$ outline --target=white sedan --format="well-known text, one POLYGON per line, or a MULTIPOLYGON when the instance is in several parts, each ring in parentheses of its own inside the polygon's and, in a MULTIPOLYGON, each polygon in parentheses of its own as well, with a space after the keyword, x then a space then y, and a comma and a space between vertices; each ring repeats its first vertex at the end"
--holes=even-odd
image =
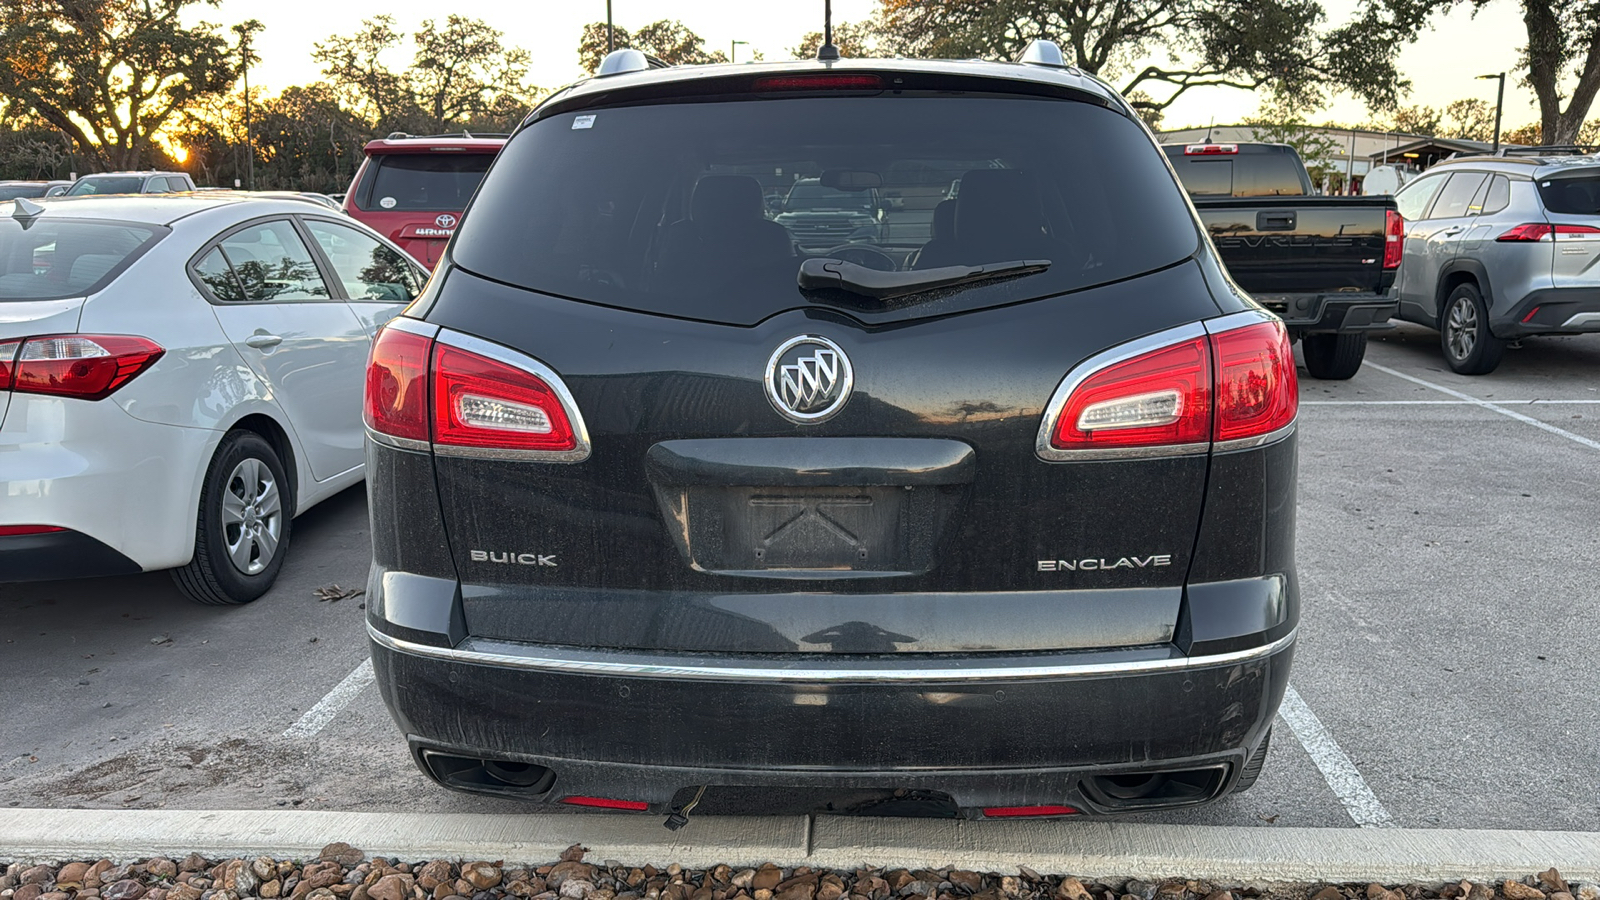
POLYGON ((303 201, 218 194, 148 197, 63 199, 0 205, 0 582, 172 569, 179 588, 198 601, 216 604, 248 603, 269 589, 285 561, 294 516, 364 478, 362 403, 366 354, 374 332, 416 296, 427 275, 388 241, 346 217, 303 201))

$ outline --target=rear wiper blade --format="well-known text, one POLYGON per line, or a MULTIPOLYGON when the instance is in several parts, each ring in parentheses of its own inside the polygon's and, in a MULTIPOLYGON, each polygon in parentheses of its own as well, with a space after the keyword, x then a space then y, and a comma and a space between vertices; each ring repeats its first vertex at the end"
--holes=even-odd
POLYGON ((801 290, 841 290, 879 300, 886 300, 941 288, 965 285, 1001 278, 1035 274, 1051 267, 1051 260, 1018 260, 986 264, 981 266, 950 266, 921 270, 894 272, 873 269, 835 258, 814 258, 803 261, 796 279, 801 290))

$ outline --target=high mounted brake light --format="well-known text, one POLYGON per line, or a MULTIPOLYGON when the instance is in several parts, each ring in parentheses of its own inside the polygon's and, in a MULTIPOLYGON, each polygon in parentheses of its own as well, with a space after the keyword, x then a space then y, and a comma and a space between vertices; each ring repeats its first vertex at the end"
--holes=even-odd
POLYGON ((369 357, 363 419, 376 440, 406 449, 431 450, 438 455, 554 462, 577 462, 588 457, 589 441, 574 401, 559 377, 545 366, 514 351, 469 336, 446 333, 430 338, 425 327, 411 320, 397 320, 378 334, 369 357))
POLYGON ((1203 144, 1186 145, 1184 152, 1186 156, 1207 155, 1233 155, 1239 153, 1238 144, 1215 144, 1207 143, 1203 144))
POLYGON ((1268 439, 1295 422, 1298 405, 1297 377, 1287 334, 1281 321, 1241 312, 1236 324, 1212 323, 1213 332, 1200 325, 1185 326, 1112 350, 1077 367, 1062 383, 1047 408, 1036 450, 1043 459, 1058 461, 1186 455, 1268 439))
POLYGON ((165 354, 164 348, 145 337, 121 335, 65 334, 29 337, 0 343, 0 388, 22 393, 60 396, 93 401, 108 397, 153 365, 165 354))
POLYGON ((818 75, 769 76, 756 79, 752 89, 757 92, 859 91, 875 91, 883 89, 881 76, 869 74, 823 74, 818 75))

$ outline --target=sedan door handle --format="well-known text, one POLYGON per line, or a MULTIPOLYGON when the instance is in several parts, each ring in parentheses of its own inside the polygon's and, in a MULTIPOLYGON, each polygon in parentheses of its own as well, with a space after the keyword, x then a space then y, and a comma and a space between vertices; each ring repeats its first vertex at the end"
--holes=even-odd
POLYGON ((283 339, 279 336, 261 332, 252 335, 244 341, 247 346, 258 349, 263 349, 275 346, 281 343, 283 339))

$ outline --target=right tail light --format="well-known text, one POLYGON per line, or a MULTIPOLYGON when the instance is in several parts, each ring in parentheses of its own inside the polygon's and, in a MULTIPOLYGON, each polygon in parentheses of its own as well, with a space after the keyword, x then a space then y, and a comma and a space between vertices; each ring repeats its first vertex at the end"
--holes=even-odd
POLYGON ((59 334, 0 341, 0 390, 66 397, 91 401, 105 399, 155 364, 166 353, 163 347, 148 338, 127 335, 59 334))
POLYGON ((1065 379, 1047 409, 1036 450, 1042 458, 1057 461, 1181 455, 1247 446, 1268 440, 1294 422, 1298 411, 1298 382, 1290 343, 1283 322, 1244 312, 1234 325, 1212 323, 1213 331, 1199 325, 1184 326, 1087 361, 1065 379))
POLYGON ((1600 235, 1600 228, 1582 225, 1540 223, 1526 223, 1514 227, 1495 238, 1497 242, 1547 242, 1559 239, 1558 235, 1600 235))
POLYGON ((433 336, 431 327, 409 320, 396 320, 382 330, 373 343, 367 370, 364 419, 375 440, 406 449, 430 449, 439 455, 553 462, 577 462, 587 458, 590 449, 586 429, 567 387, 552 370, 532 358, 486 341, 445 331, 433 336))

